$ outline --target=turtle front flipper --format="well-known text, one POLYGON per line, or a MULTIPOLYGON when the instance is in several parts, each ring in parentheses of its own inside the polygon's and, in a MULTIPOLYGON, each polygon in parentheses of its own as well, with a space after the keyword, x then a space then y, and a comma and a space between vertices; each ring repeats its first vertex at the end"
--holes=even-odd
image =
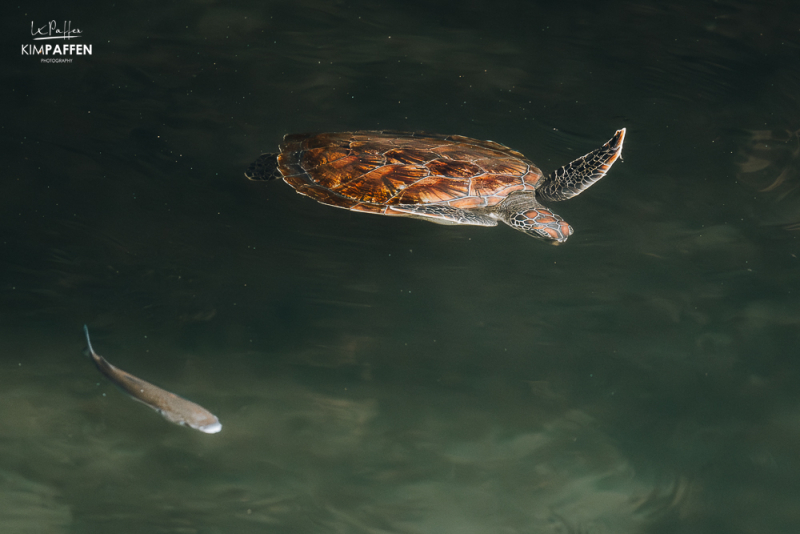
POLYGON ((466 225, 489 226, 496 226, 498 222, 494 219, 484 215, 445 205, 433 204, 425 205, 413 204, 397 204, 389 207, 386 212, 387 215, 403 215, 411 217, 423 219, 434 223, 446 225, 466 225))
POLYGON ((537 190, 538 196, 544 200, 557 201, 567 200, 583 192, 605 175, 615 161, 620 157, 626 131, 624 128, 617 131, 614 137, 601 147, 555 171, 550 175, 537 190))
POLYGON ((271 154, 267 153, 260 156, 251 164, 245 173, 247 179, 257 181, 265 181, 282 178, 282 176, 278 168, 277 154, 271 154))

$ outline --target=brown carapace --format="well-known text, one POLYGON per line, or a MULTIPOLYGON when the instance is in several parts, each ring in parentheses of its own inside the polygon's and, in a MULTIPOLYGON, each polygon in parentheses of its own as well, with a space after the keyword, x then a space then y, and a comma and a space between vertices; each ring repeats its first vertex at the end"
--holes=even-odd
POLYGON ((571 225, 538 201, 560 201, 574 197, 602 178, 621 154, 626 129, 621 129, 603 146, 544 177, 540 170, 520 153, 496 142, 478 140, 456 135, 378 131, 285 135, 278 154, 262 154, 244 174, 251 180, 267 180, 281 178, 298 192, 324 204, 356 211, 387 215, 413 217, 436 223, 494 226, 501 221, 518 230, 556 244, 564 242, 573 232, 571 225))

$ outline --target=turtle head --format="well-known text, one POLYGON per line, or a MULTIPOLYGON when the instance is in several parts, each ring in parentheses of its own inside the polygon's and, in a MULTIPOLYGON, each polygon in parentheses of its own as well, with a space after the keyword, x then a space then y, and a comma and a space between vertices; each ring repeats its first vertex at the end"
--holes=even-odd
POLYGON ((544 240, 554 245, 560 244, 566 241, 569 236, 573 234, 573 228, 559 216, 544 206, 539 205, 535 207, 531 207, 513 214, 510 218, 509 223, 512 227, 521 231, 533 237, 544 240))

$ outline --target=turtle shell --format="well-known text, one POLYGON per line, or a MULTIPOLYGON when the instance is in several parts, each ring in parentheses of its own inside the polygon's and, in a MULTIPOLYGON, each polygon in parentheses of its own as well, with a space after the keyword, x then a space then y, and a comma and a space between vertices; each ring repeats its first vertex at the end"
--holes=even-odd
POLYGON ((281 145, 278 166, 284 180, 299 192, 325 204, 353 210, 394 215, 405 215, 389 209, 393 205, 436 204, 465 209, 490 207, 501 202, 511 193, 517 191, 533 191, 542 178, 542 172, 520 153, 498 143, 459 136, 383 131, 354 131, 356 132, 286 135, 281 145))

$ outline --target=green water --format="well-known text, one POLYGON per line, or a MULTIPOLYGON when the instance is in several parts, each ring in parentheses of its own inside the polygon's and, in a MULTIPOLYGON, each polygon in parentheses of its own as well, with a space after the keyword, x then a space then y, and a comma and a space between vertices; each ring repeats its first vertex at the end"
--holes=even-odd
POLYGON ((0 198, 0 530, 4 533, 174 532, 179 533, 791 533, 800 531, 800 334, 800 113, 800 7, 794 2, 327 2, 308 0, 296 3, 227 2, 13 6, 3 19, 3 174, 0 198), (622 162, 586 194, 552 207, 576 229, 566 245, 552 248, 509 228, 452 227, 338 210, 300 196, 283 183, 248 183, 242 172, 263 151, 274 151, 284 133, 384 128, 458 134, 501 142, 524 153, 547 173, 599 146, 621 127, 628 128, 622 162), (224 430, 211 436, 170 424, 108 383, 83 355, 82 324, 89 324, 95 349, 115 365, 206 406, 219 417, 224 430), (31 27, 69 19, 93 52, 68 64, 47 64, 19 50, 32 42, 31 27))

